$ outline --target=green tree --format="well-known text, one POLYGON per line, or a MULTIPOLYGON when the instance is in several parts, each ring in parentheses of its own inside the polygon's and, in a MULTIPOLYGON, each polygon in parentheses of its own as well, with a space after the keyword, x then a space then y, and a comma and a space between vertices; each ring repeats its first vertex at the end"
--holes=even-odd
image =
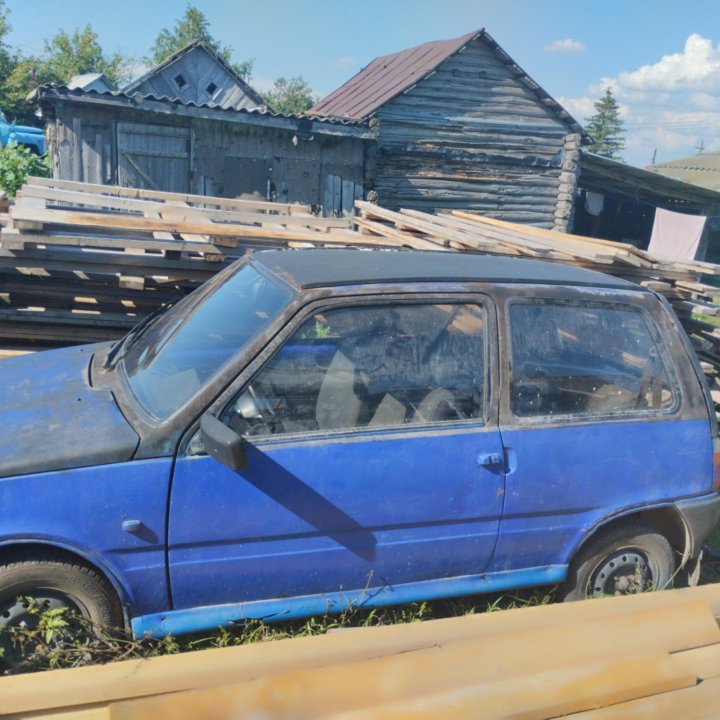
POLYGON ((95 72, 104 73, 112 83, 121 84, 128 79, 128 72, 130 60, 119 53, 108 55, 104 54, 95 31, 88 25, 81 31, 77 29, 70 34, 64 30, 60 30, 53 38, 45 41, 45 51, 40 60, 42 74, 53 82, 65 84, 75 75, 95 72))
POLYGON ((608 86, 603 97, 594 103, 595 113, 587 122, 586 129, 594 142, 588 147, 589 151, 601 156, 622 161, 621 154, 625 146, 624 131, 624 126, 620 117, 618 104, 610 88, 608 86))
POLYGON ((299 76, 288 80, 282 77, 275 80, 273 89, 263 95, 263 99, 277 112, 291 114, 305 112, 316 102, 308 83, 303 77, 299 76))
POLYGON ((10 12, 6 7, 5 0, 0 0, 0 109, 4 110, 9 120, 19 116, 21 121, 25 121, 28 115, 32 121, 32 114, 25 101, 26 93, 19 92, 16 87, 18 74, 17 69, 19 62, 17 54, 12 51, 6 41, 7 36, 11 29, 8 18, 10 12))
POLYGON ((9 11, 6 7, 5 0, 0 0, 0 81, 4 81, 12 70, 16 62, 16 58, 7 43, 6 40, 8 34, 12 28, 8 21, 9 11))
POLYGON ((192 42, 199 40, 203 41, 209 46, 245 80, 249 80, 252 72, 254 61, 249 59, 237 64, 231 60, 231 47, 221 45, 211 34, 209 30, 209 22, 203 12, 193 5, 188 6, 183 16, 171 30, 166 28, 161 30, 151 48, 150 53, 146 60, 149 64, 159 64, 168 57, 192 42))
POLYGON ((71 33, 62 30, 46 42, 43 54, 36 57, 11 53, 4 43, 4 35, 9 28, 4 2, 0 0, 0 107, 8 118, 24 124, 38 124, 33 114, 33 108, 26 100, 28 93, 39 85, 50 83, 65 84, 75 75, 94 72, 102 72, 114 83, 121 84, 128 79, 131 60, 118 53, 107 55, 103 52, 96 35, 89 24, 82 30, 76 30, 71 33))

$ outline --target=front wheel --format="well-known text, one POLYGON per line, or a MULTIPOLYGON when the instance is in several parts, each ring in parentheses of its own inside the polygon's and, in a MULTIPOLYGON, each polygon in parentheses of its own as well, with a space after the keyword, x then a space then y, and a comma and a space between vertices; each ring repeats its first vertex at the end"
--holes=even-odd
POLYGON ((32 598, 44 609, 68 608, 98 626, 119 627, 123 624, 122 610, 113 588, 107 580, 94 570, 88 567, 59 560, 29 559, 0 565, 0 628, 11 626, 31 626, 37 623, 37 616, 29 612, 26 598, 32 598))
POLYGON ((650 526, 638 522, 612 527, 590 540, 571 563, 566 582, 560 587, 559 598, 564 601, 572 601, 592 597, 627 595, 666 588, 671 581, 676 569, 675 555, 667 539, 650 526))

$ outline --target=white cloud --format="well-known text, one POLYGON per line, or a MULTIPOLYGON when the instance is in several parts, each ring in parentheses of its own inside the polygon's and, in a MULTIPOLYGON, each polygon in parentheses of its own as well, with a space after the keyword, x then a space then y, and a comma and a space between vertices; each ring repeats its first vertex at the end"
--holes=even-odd
POLYGON ((663 56, 657 63, 645 65, 633 71, 621 73, 617 79, 620 86, 628 89, 672 92, 678 90, 720 90, 720 46, 714 47, 712 41, 694 32, 687 38, 683 52, 663 56))
POLYGON ((567 38, 562 40, 557 40, 549 44, 544 46, 543 50, 548 53, 569 54, 575 54, 584 52, 586 49, 586 45, 579 41, 567 38))
POLYGON ((693 105, 702 110, 715 110, 720 109, 720 98, 711 94, 702 92, 698 92, 691 95, 691 101, 693 105))
POLYGON ((624 122, 626 145, 623 156, 627 162, 640 166, 648 165, 656 148, 658 163, 696 154, 696 146, 702 141, 706 150, 720 146, 720 45, 694 32, 688 37, 681 52, 664 55, 656 62, 622 72, 614 77, 602 77, 588 86, 583 96, 560 99, 561 104, 578 120, 585 123, 595 113, 594 104, 609 87, 618 103, 621 117, 624 122))
POLYGON ((343 69, 351 67, 358 65, 355 58, 351 56, 344 56, 337 59, 334 64, 336 68, 343 69))
POLYGON ((595 112, 594 107, 594 103, 597 99, 597 97, 584 96, 575 98, 561 97, 556 98, 560 105, 570 113, 576 120, 581 121, 589 117, 595 112))

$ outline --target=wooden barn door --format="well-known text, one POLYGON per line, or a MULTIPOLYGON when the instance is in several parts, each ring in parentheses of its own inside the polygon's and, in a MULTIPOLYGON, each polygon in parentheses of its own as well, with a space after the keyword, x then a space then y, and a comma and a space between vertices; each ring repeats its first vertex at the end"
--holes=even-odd
POLYGON ((117 124, 118 170, 118 182, 120 186, 186 193, 190 192, 190 133, 188 128, 151 124, 121 122, 117 124))

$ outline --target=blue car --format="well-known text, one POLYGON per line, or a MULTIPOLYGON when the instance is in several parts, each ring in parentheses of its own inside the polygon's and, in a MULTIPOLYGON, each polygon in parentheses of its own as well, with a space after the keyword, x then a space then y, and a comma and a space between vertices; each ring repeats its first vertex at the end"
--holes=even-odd
POLYGON ((0 625, 29 621, 23 597, 32 596, 47 607, 71 607, 98 624, 129 627, 136 636, 200 631, 250 618, 278 620, 342 610, 349 605, 371 606, 553 584, 564 600, 666 587, 680 566, 693 566, 720 513, 716 463, 717 429, 712 401, 693 350, 668 304, 651 290, 602 274, 538 261, 443 252, 325 250, 260 251, 228 268, 164 313, 148 318, 119 342, 55 350, 0 362, 0 625))

